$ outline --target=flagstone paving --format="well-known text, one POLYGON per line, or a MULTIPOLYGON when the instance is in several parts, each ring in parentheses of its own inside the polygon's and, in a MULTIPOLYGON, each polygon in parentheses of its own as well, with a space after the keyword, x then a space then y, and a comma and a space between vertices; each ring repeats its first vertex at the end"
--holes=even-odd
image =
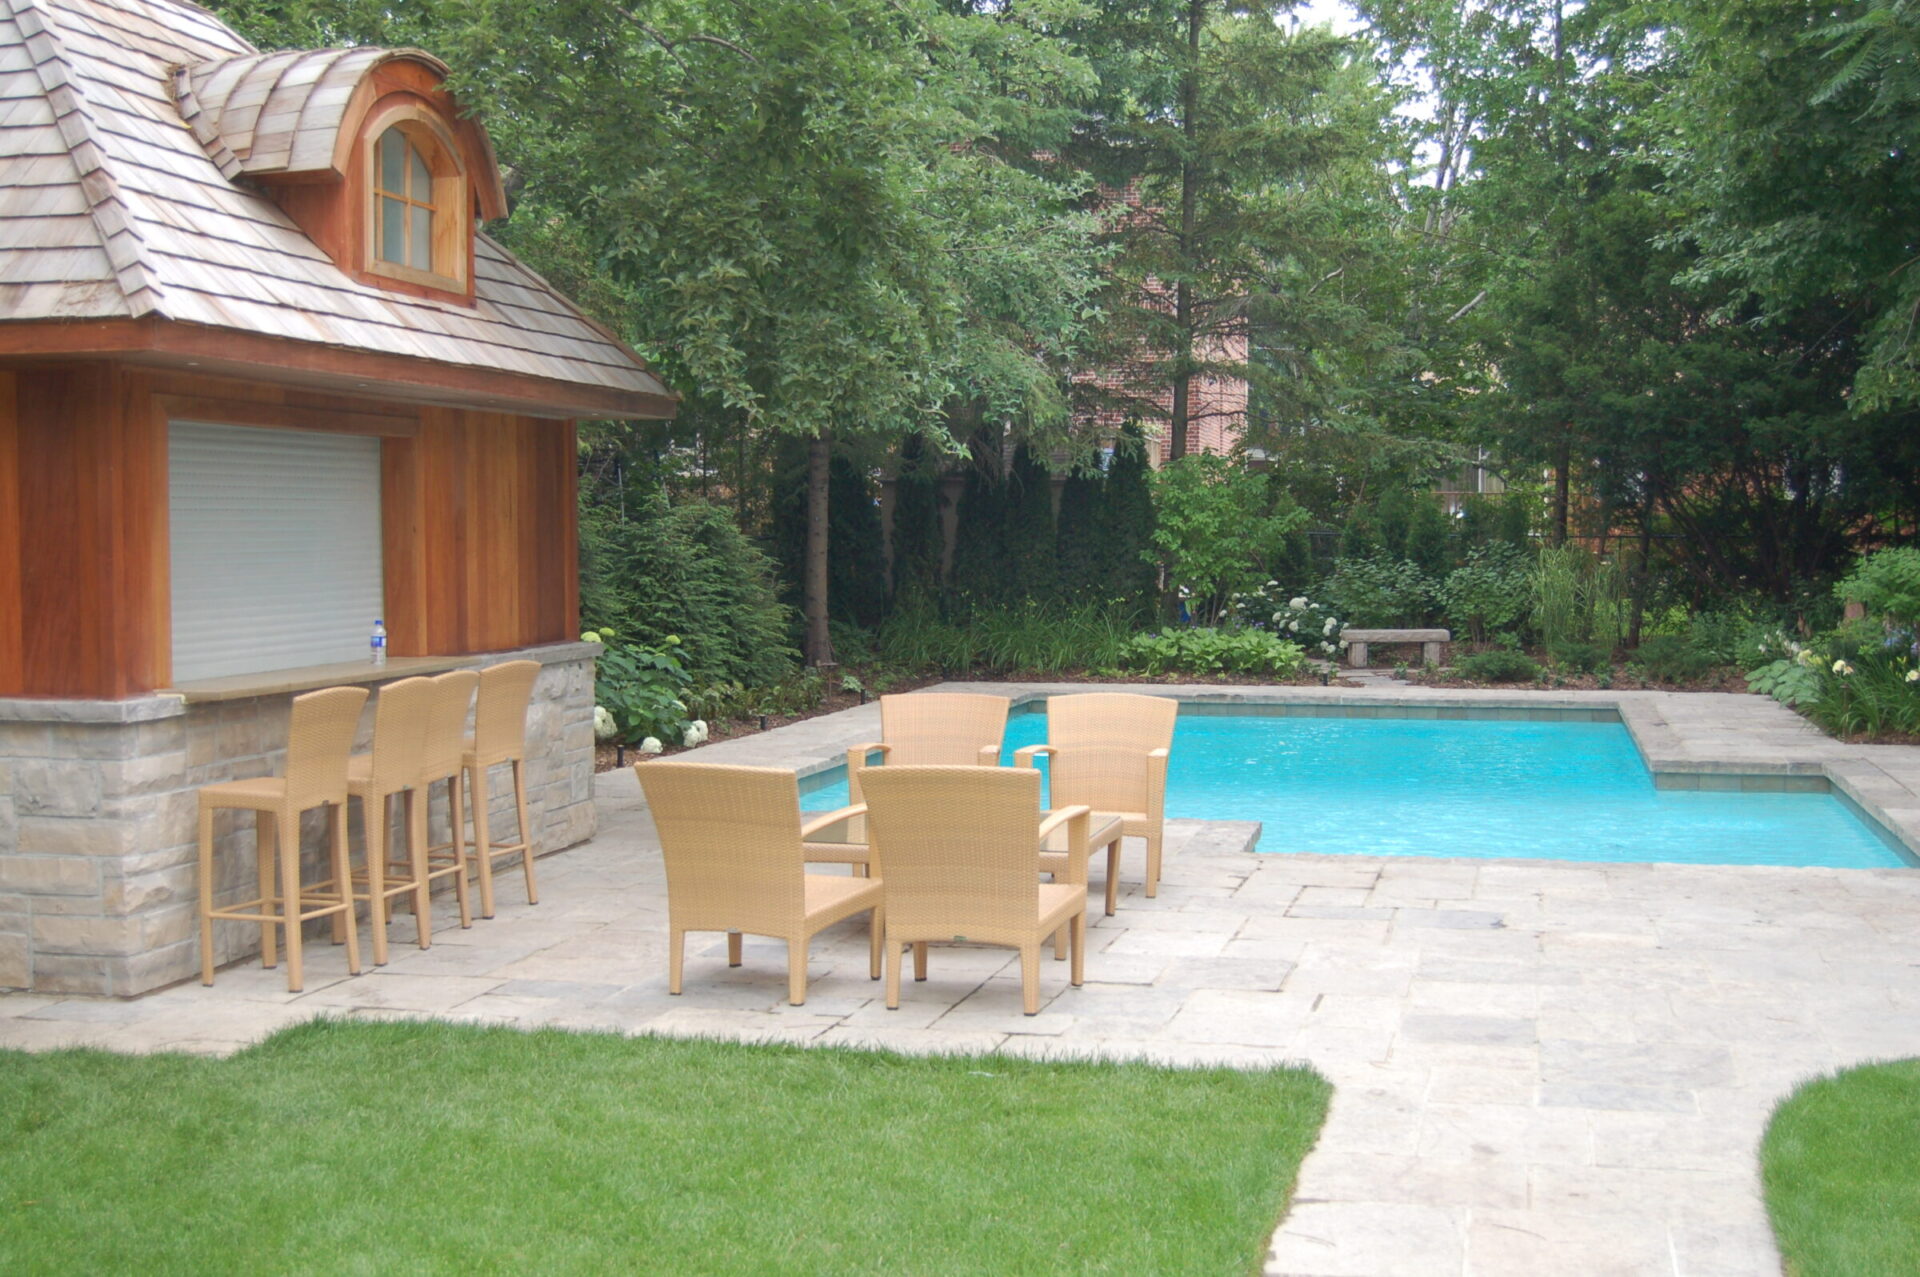
MULTIPOLYGON (((222 972, 215 988, 188 984, 132 1001, 0 995, 0 1047, 228 1051, 311 1015, 403 1016, 932 1051, 998 1050, 1042 1057, 1100 1055, 1248 1065, 1305 1061, 1336 1083, 1332 1111, 1268 1258, 1269 1274, 1754 1274, 1779 1271, 1760 1199, 1755 1149, 1771 1107, 1801 1078, 1870 1058, 1920 1054, 1920 875, 1912 871, 1673 866, 1250 854, 1254 825, 1170 821, 1164 884, 1152 901, 1128 878, 1118 916, 1094 921, 1084 988, 1068 988, 1064 964, 1046 963, 1040 1016, 1021 1016, 1017 964, 1006 950, 935 948, 928 982, 908 985, 892 1013, 867 975, 865 931, 846 923, 815 942, 806 1006, 785 1005, 784 944, 748 942, 744 966, 729 970, 720 937, 691 939, 684 997, 665 994, 664 882, 655 838, 631 772, 599 777, 600 834, 591 844, 541 861, 543 904, 529 908, 507 887, 498 918, 459 931, 445 901, 431 950, 412 947, 410 919, 396 922, 392 963, 354 979, 332 945, 310 948, 306 992, 288 995, 282 975, 245 962, 222 972)), ((1886 811, 1917 811, 1915 751, 1838 747, 1760 699, 1637 696, 1642 751, 1706 771, 1851 769, 1886 811)), ((812 766, 877 729, 871 707, 702 750, 703 758, 812 766)), ((1339 695, 1402 702, 1408 694, 1357 689, 1339 695)), ((1123 875, 1139 873, 1138 845, 1130 844, 1123 875)))

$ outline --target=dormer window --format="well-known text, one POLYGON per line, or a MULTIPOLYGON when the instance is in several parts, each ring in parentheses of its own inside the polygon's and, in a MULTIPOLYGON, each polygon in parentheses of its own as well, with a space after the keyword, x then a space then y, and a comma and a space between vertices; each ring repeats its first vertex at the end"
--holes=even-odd
POLYGON ((456 148, 426 112, 406 111, 406 115, 397 119, 383 111, 368 135, 366 270, 370 273, 450 292, 465 292, 471 220, 461 215, 471 200, 456 148))
POLYGON ((420 149, 409 142, 401 127, 389 127, 379 140, 374 186, 378 215, 375 221, 375 255, 380 261, 425 272, 433 271, 432 244, 436 210, 432 174, 420 149))

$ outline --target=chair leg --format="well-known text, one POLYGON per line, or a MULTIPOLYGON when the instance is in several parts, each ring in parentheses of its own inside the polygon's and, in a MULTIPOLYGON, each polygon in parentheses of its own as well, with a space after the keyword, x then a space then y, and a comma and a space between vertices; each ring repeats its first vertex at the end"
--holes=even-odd
POLYGON ((524 768, 524 760, 517 757, 511 760, 511 765, 515 794, 515 803, 518 835, 522 845, 522 857, 529 905, 537 904, 537 892, 532 842, 526 804, 524 768))
POLYGON ((1119 878, 1120 856, 1122 839, 1117 838, 1108 846, 1107 869, 1105 888, 1105 916, 1113 916, 1116 912, 1119 878))
POLYGON ((927 978, 927 942, 921 941, 914 944, 914 980, 924 982, 927 978))
POLYGON ((385 868, 387 861, 386 837, 388 822, 389 804, 386 796, 370 796, 362 799, 365 852, 374 966, 385 966, 388 961, 388 939, 389 903, 386 893, 385 868))
POLYGON ((300 992, 303 988, 303 938, 301 934, 298 813, 283 812, 280 816, 277 832, 277 846, 281 911, 284 928, 289 992, 300 992))
POLYGON ((1071 983, 1075 988, 1084 984, 1084 961, 1086 945, 1086 915, 1083 911, 1075 915, 1070 925, 1071 934, 1072 959, 1070 977, 1071 983))
POLYGON ((1156 830, 1146 835, 1147 847, 1146 896, 1152 898, 1156 896, 1161 872, 1162 844, 1162 831, 1156 830))
POLYGON ((490 812, 486 766, 477 763, 466 775, 470 778, 468 793, 472 812, 474 860, 476 864, 480 896, 480 916, 491 920, 495 914, 491 845, 490 812))
POLYGON ((729 967, 736 968, 742 965, 743 934, 736 931, 729 931, 727 935, 728 963, 729 967))
POLYGON ((902 945, 889 939, 885 944, 886 954, 886 988, 885 997, 887 1010, 897 1010, 899 1005, 902 956, 902 945))
POLYGON ((1020 953, 1023 993, 1023 1011, 1026 1016, 1037 1015, 1039 1007, 1039 981, 1040 947, 1038 940, 1021 944, 1020 953))
MULTIPOLYGON (((266 914, 273 912, 275 865, 277 860, 276 817, 270 812, 255 812, 255 843, 258 887, 261 899, 261 913, 266 914)), ((270 969, 278 965, 277 922, 261 921, 260 928, 263 967, 270 969)))
POLYGON ((684 969, 685 929, 678 927, 670 927, 669 962, 669 994, 678 995, 682 992, 683 973, 684 969))
POLYGON ((1063 961, 1067 958, 1068 929, 1067 925, 1063 925, 1053 933, 1054 960, 1063 961))
POLYGON ((345 921, 345 941, 349 974, 358 976, 361 972, 357 933, 357 918, 351 890, 350 866, 346 823, 345 800, 337 804, 328 804, 333 872, 340 891, 339 914, 345 921))
POLYGON ((808 958, 809 944, 805 938, 789 938, 789 1005, 798 1006, 805 1004, 808 978, 808 958))
POLYGON ((880 979, 882 972, 882 942, 884 934, 884 907, 876 906, 870 914, 870 979, 880 979))
POLYGON ((428 841, 428 799, 420 786, 403 791, 402 801, 407 833, 408 861, 413 882, 412 907, 416 928, 418 948, 431 948, 431 910, 428 841))
POLYGON ((464 790, 462 776, 464 769, 457 768, 447 782, 450 807, 450 820, 452 835, 452 853, 458 869, 453 877, 461 927, 467 929, 473 926, 467 872, 467 854, 465 841, 463 804, 464 790))
POLYGON ((214 906, 213 855, 214 808, 202 806, 198 814, 199 936, 202 982, 210 987, 214 982, 214 952, 211 914, 214 906))

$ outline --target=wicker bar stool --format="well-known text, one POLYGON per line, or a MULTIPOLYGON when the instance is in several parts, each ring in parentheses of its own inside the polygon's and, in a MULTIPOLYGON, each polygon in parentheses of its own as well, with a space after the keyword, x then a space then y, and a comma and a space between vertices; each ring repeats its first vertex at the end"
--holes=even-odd
POLYGON ((529 904, 537 903, 533 848, 526 804, 525 767, 525 727, 529 701, 541 667, 537 661, 517 660, 490 666, 480 672, 473 733, 466 746, 462 764, 469 779, 469 795, 473 821, 473 849, 479 877, 481 916, 494 917, 493 859, 516 854, 521 857, 529 904), (517 841, 495 845, 491 835, 488 787, 489 768, 510 764, 514 791, 517 841))
POLYGON ((433 694, 421 749, 419 780, 423 808, 428 809, 431 785, 445 781, 451 842, 428 847, 425 875, 429 889, 435 879, 452 877, 462 929, 472 925, 467 869, 462 774, 466 743, 466 721, 479 677, 474 670, 454 670, 431 679, 433 694))
POLYGON ((253 921, 260 925, 263 966, 277 966, 274 927, 284 929, 289 991, 303 989, 301 924, 313 918, 343 915, 349 972, 360 974, 344 816, 349 752, 368 693, 363 687, 340 687, 305 694, 292 701, 285 776, 230 781, 201 787, 198 796, 200 946, 203 984, 214 984, 214 920, 253 921), (214 904, 213 820, 220 809, 252 810, 255 814, 259 896, 220 910, 214 904), (305 886, 300 881, 300 815, 316 807, 326 808, 332 878, 305 886))
POLYGON ((369 902, 374 964, 385 965, 388 959, 387 925, 393 898, 410 895, 422 949, 430 945, 425 823, 426 804, 421 769, 427 729, 436 694, 434 680, 416 676, 384 687, 376 704, 373 748, 370 753, 352 755, 348 765, 348 795, 361 800, 365 846, 364 871, 355 874, 355 897, 369 902), (403 848, 390 849, 387 842, 392 798, 402 798, 406 834, 403 848))

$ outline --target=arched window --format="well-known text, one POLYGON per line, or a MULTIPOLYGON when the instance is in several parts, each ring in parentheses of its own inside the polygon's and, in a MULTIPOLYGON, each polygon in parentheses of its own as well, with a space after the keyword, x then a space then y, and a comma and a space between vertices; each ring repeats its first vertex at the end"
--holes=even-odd
POLYGON ((466 293, 471 232, 471 198, 456 147, 431 114, 405 103, 370 120, 366 138, 366 190, 363 268, 370 274, 455 293, 466 293))
POLYGON ((433 174, 420 148, 410 141, 400 126, 388 127, 378 140, 374 172, 374 184, 377 213, 374 229, 376 260, 425 272, 434 272, 433 247, 436 215, 443 215, 436 206, 433 174))

